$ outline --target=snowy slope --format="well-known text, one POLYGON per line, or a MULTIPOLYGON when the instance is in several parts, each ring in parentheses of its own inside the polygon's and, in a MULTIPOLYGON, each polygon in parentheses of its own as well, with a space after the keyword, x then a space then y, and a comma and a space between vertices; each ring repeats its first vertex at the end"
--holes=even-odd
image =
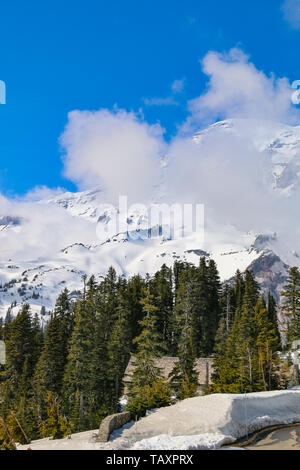
MULTIPOLYGON (((4 315, 12 302, 16 302, 16 311, 22 302, 30 302, 33 311, 40 311, 41 306, 45 306, 47 311, 53 308, 56 297, 63 288, 67 287, 76 297, 76 291, 82 287, 82 274, 101 276, 105 274, 110 266, 114 266, 119 275, 128 276, 138 273, 148 273, 152 274, 164 264, 171 266, 175 260, 183 260, 197 264, 201 255, 211 256, 217 263, 222 281, 231 279, 237 269, 243 271, 249 267, 255 272, 257 279, 265 290, 271 289, 277 297, 287 276, 289 266, 295 265, 300 266, 300 257, 292 244, 272 232, 263 233, 245 232, 231 225, 206 227, 204 243, 196 234, 189 234, 183 238, 176 238, 164 235, 164 226, 159 237, 142 239, 140 234, 149 227, 147 213, 136 211, 128 215, 130 233, 116 233, 109 237, 99 236, 98 228, 109 223, 117 209, 105 205, 101 188, 94 188, 90 190, 76 193, 67 192, 48 199, 36 202, 34 207, 51 212, 59 209, 59 224, 66 224, 65 230, 74 233, 72 244, 65 244, 64 239, 57 235, 55 250, 40 255, 34 248, 25 256, 17 250, 24 242, 24 230, 30 233, 30 220, 22 215, 6 213, 0 214, 0 315, 4 315), (8 250, 6 244, 10 234, 14 234, 15 248, 8 250)), ((291 127, 267 122, 262 126, 259 122, 235 119, 217 123, 195 134, 193 139, 200 146, 211 136, 216 140, 222 135, 238 135, 246 139, 261 153, 266 183, 276 195, 285 198, 297 190, 300 180, 300 127, 291 127)), ((55 239, 55 228, 52 233, 55 239)))
POLYGON ((28 302, 32 305, 33 311, 39 311, 42 304, 47 310, 52 308, 58 294, 65 286, 76 296, 76 291, 82 287, 82 275, 86 273, 100 276, 105 274, 110 266, 114 266, 118 274, 122 276, 131 276, 137 273, 144 274, 148 273, 153 274, 164 263, 171 267, 175 260, 184 260, 195 264, 199 263, 200 255, 210 255, 218 263, 222 280, 230 279, 238 269, 244 270, 254 261, 261 257, 262 252, 256 250, 250 245, 256 240, 254 235, 245 235, 233 229, 221 237, 219 233, 206 234, 207 243, 199 249, 196 236, 190 236, 185 239, 171 240, 166 239, 162 236, 153 240, 133 240, 125 234, 114 237, 110 241, 88 245, 78 243, 64 248, 50 260, 45 260, 41 263, 36 261, 23 262, 11 259, 0 263, 0 277, 2 285, 0 289, 0 310, 3 315, 11 303, 16 300, 18 309, 21 302, 28 302))
MULTIPOLYGON (((286 390, 284 391, 264 392, 244 394, 216 394, 183 400, 174 405, 156 410, 136 423, 132 422, 112 434, 108 443, 95 443, 96 430, 72 435, 71 439, 54 440, 48 439, 36 440, 29 445, 32 450, 57 450, 61 449, 72 450, 88 449, 95 450, 119 450, 123 449, 148 450, 180 449, 187 450, 215 449, 226 443, 232 443, 237 439, 264 428, 272 425, 295 423, 300 421, 300 390, 286 390)), ((28 446, 18 446, 19 450, 26 450, 28 446)))

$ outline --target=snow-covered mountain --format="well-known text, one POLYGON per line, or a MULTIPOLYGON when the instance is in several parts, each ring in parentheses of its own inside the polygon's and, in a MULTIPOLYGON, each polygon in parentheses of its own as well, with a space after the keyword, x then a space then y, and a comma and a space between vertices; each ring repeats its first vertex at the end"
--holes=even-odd
POLYGON ((245 119, 230 119, 232 120, 221 121, 214 124, 203 130, 196 133, 192 139, 199 144, 204 143, 206 138, 212 138, 216 140, 222 136, 227 135, 243 138, 254 146, 261 155, 267 158, 261 158, 262 163, 265 167, 266 175, 265 173, 266 182, 271 184, 272 189, 276 192, 283 194, 288 195, 300 185, 300 126, 291 126, 270 122, 245 119))
MULTIPOLYGON (((152 274, 164 264, 171 266, 175 260, 183 260, 197 264, 202 255, 211 256, 217 262, 222 282, 231 279, 237 269, 243 271, 250 266, 264 290, 270 289, 278 296, 287 275, 289 266, 294 265, 300 266, 300 259, 294 247, 272 231, 261 233, 253 231, 246 232, 233 225, 227 224, 217 228, 206 227, 204 242, 197 233, 189 233, 183 238, 168 236, 163 227, 149 227, 147 212, 137 211, 127 214, 128 231, 117 232, 107 238, 101 229, 107 225, 119 209, 105 205, 101 187, 86 191, 74 193, 68 192, 36 202, 30 206, 51 213, 59 208, 60 224, 66 223, 66 230, 72 234, 75 224, 77 228, 73 243, 66 245, 57 230, 56 245, 60 248, 42 255, 32 249, 30 257, 20 254, 19 248, 23 242, 24 230, 30 231, 30 220, 24 215, 24 211, 0 214, 0 315, 5 315, 8 307, 15 301, 17 310, 23 301, 31 304, 33 311, 40 311, 42 305, 48 311, 53 308, 57 295, 65 286, 75 295, 82 286, 82 275, 86 273, 100 277, 105 274, 110 266, 114 266, 119 275, 128 276, 138 273, 148 273, 152 274), (11 234, 14 235, 16 250, 7 251, 6 246, 11 234), (84 230, 78 232, 77 221, 84 221, 84 230), (149 228, 157 234, 152 237, 149 228)), ((209 138, 217 139, 224 135, 247 135, 247 138, 262 156, 262 161, 268 163, 263 167, 265 182, 277 196, 287 198, 300 186, 300 127, 291 127, 268 123, 261 124, 243 120, 230 120, 217 123, 195 134, 193 138, 195 143, 200 146, 209 138)), ((52 236, 56 237, 56 227, 52 227, 52 236)))

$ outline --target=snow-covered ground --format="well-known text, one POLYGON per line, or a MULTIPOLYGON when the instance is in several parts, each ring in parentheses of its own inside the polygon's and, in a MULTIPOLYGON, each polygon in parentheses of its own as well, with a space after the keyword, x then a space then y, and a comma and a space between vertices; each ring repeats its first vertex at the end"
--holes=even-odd
POLYGON ((32 442, 29 446, 17 446, 22 451, 29 447, 33 450, 78 450, 82 449, 101 450, 166 450, 191 450, 216 449, 225 444, 229 444, 248 434, 272 425, 300 422, 300 390, 293 390, 253 393, 244 395, 218 394, 188 399, 169 407, 159 409, 137 422, 131 422, 113 433, 108 443, 97 443, 95 439, 97 430, 72 435, 71 439, 66 438, 61 440, 44 439, 32 442))

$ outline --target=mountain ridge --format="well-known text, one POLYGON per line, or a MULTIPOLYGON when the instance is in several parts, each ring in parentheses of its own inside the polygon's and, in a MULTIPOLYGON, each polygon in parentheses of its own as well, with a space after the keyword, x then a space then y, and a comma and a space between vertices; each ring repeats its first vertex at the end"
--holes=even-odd
MULTIPOLYGON (((67 244, 49 255, 32 257, 25 260, 18 256, 5 256, 3 249, 0 261, 0 315, 4 316, 11 303, 16 303, 16 310, 22 302, 29 302, 33 311, 39 312, 43 305, 49 312, 54 306, 55 300, 62 288, 66 287, 75 295, 82 286, 82 274, 103 276, 111 265, 116 269, 118 275, 127 277, 136 274, 153 274, 164 264, 171 266, 176 259, 198 264, 200 256, 205 255, 214 259, 217 264, 222 282, 229 281, 237 270, 253 269, 259 283, 265 292, 270 289, 277 299, 287 277, 289 266, 294 265, 300 266, 300 260, 294 247, 284 244, 275 232, 247 232, 229 224, 221 227, 206 227, 204 243, 196 233, 190 233, 182 239, 165 236, 164 227, 152 227, 148 225, 147 213, 139 212, 129 213, 127 220, 129 228, 127 232, 115 233, 109 237, 100 238, 96 226, 105 227, 118 212, 118 208, 105 204, 104 193, 99 186, 88 190, 75 193, 66 192, 35 202, 46 211, 58 208, 64 224, 64 214, 68 214, 67 224, 83 220, 91 233, 90 237, 81 236, 80 230, 73 243, 67 244), (155 230, 156 236, 152 238, 145 235, 149 229, 155 230)), ((250 131, 246 136, 264 157, 269 156, 267 169, 272 172, 267 177, 273 191, 285 198, 297 190, 300 180, 300 127, 281 126, 270 122, 262 129, 257 130, 258 123, 250 121, 250 131)), ((217 139, 220 133, 242 135, 250 120, 229 120, 216 123, 194 134, 193 140, 200 147, 207 138, 217 139)), ((23 225, 29 221, 21 214, 0 213, 0 234, 13 233, 20 237, 21 244, 23 225)), ((68 228, 72 231, 72 225, 68 228)))

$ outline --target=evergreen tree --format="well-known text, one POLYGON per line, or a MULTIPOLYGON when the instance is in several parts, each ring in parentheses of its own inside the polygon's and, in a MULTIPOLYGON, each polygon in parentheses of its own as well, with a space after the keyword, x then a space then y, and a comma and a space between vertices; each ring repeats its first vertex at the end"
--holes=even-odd
POLYGON ((203 351, 208 355, 212 354, 214 347, 215 338, 219 323, 220 317, 220 292, 221 288, 220 279, 216 264, 214 260, 210 259, 208 264, 207 271, 207 279, 208 289, 205 296, 208 296, 208 312, 206 322, 206 345, 203 351))
POLYGON ((239 328, 241 312, 239 307, 237 308, 235 314, 233 324, 230 332, 227 332, 226 325, 224 318, 221 321, 216 340, 215 348, 216 352, 214 359, 213 390, 218 393, 241 393, 240 380, 240 374, 241 370, 240 365, 240 360, 238 352, 239 338, 239 328))
MULTIPOLYGON (((131 341, 138 336, 141 332, 141 326, 140 322, 143 318, 143 307, 141 301, 143 297, 146 286, 145 280, 139 275, 134 276, 128 281, 125 294, 128 307, 130 314, 129 321, 131 336, 131 341)), ((132 351, 136 353, 136 344, 132 344, 132 351)))
POLYGON ((214 360, 213 391, 223 393, 239 393, 264 390, 270 390, 278 387, 278 376, 279 360, 277 352, 279 348, 279 343, 274 323, 274 318, 270 319, 270 314, 267 309, 264 296, 259 297, 259 290, 253 274, 247 270, 243 279, 238 272, 235 281, 235 286, 240 286, 236 291, 237 295, 236 310, 233 325, 228 333, 225 317, 222 318, 216 339, 216 352, 214 360))
POLYGON ((32 385, 32 379, 37 359, 38 347, 36 336, 37 333, 36 326, 31 318, 29 305, 24 305, 18 315, 10 324, 8 337, 6 341, 6 364, 5 373, 6 381, 1 385, 0 396, 0 416, 6 421, 10 422, 12 438, 16 441, 20 438, 22 443, 26 441, 24 433, 28 436, 28 440, 38 436, 38 411, 35 403, 32 385), (21 432, 22 436, 18 434, 21 432))
MULTIPOLYGON (((222 328, 224 327, 228 334, 231 329, 234 318, 234 314, 236 309, 236 304, 235 293, 234 288, 229 285, 230 284, 225 284, 222 289, 220 296, 219 306, 220 310, 220 319, 223 324, 222 328)), ((217 337, 216 340, 217 342, 217 337)))
MULTIPOLYGON (((178 345, 178 354, 179 360, 175 365, 170 375, 171 382, 176 391, 178 396, 180 399, 187 398, 195 395, 198 382, 197 381, 197 374, 195 370, 195 361, 197 349, 197 339, 195 342, 195 332, 197 336, 197 330, 198 324, 193 307, 194 281, 191 279, 187 284, 185 293, 185 297, 181 299, 178 314, 178 328, 181 332, 178 345)), ((180 287, 178 290, 178 298, 180 295, 180 287)))
POLYGON ((82 296, 75 308, 74 327, 70 344, 70 350, 64 376, 63 383, 64 410, 66 415, 70 417, 70 420, 73 431, 80 431, 87 430, 94 421, 93 413, 96 399, 93 384, 95 381, 94 373, 95 357, 95 327, 96 321, 95 300, 96 282, 92 276, 87 286, 85 284, 82 296))
POLYGON ((162 333, 162 338, 163 344, 166 350, 170 349, 172 344, 172 327, 173 297, 173 289, 172 270, 164 264, 149 283, 151 293, 155 294, 156 305, 158 309, 157 312, 157 324, 158 328, 162 333))
POLYGON ((155 359, 161 356, 163 352, 162 345, 162 335, 158 328, 157 313, 158 308, 155 305, 155 301, 154 297, 150 292, 149 288, 147 288, 144 293, 144 297, 141 302, 143 308, 144 318, 139 322, 142 330, 139 336, 134 339, 133 343, 137 345, 136 366, 133 376, 132 387, 140 387, 146 385, 151 385, 160 378, 160 372, 154 363, 155 359))
POLYGON ((113 267, 109 267, 108 273, 100 284, 98 291, 97 304, 97 308, 99 312, 101 309, 102 327, 104 330, 105 340, 107 340, 111 332, 112 326, 114 321, 114 317, 116 313, 118 297, 117 296, 118 290, 118 286, 116 272, 113 267))
POLYGON ((130 325, 129 321, 130 313, 124 294, 120 293, 119 296, 117 311, 117 318, 114 324, 108 345, 108 365, 109 375, 112 382, 112 405, 115 412, 119 412, 119 401, 122 391, 122 379, 130 357, 131 340, 130 325))
POLYGON ((290 270, 288 279, 287 280, 284 289, 281 294, 283 299, 282 310, 286 317, 287 327, 286 338, 287 342, 287 346, 291 346, 292 341, 296 340, 300 338, 300 273, 297 267, 292 267, 290 270))
POLYGON ((280 350, 281 348, 281 336, 279 330, 278 320, 277 313, 277 305, 275 299, 272 295, 270 291, 268 293, 267 312, 269 320, 272 323, 275 334, 278 341, 278 346, 280 350))
POLYGON ((255 310, 255 317, 257 332, 256 343, 258 366, 258 384, 257 388, 266 391, 278 388, 279 374, 278 376, 279 366, 279 358, 277 352, 279 348, 279 341, 274 327, 274 323, 270 320, 266 306, 264 295, 258 301, 255 310))
POLYGON ((68 290, 66 288, 58 297, 54 311, 46 328, 44 346, 35 373, 35 384, 37 396, 41 399, 46 398, 46 392, 52 392, 56 397, 60 396, 62 387, 64 372, 67 361, 69 347, 73 326, 73 316, 71 303, 68 290))
POLYGON ((40 430, 42 437, 53 437, 53 439, 59 439, 71 433, 71 428, 67 420, 61 413, 58 398, 54 396, 51 392, 48 392, 46 402, 46 412, 47 416, 45 420, 40 424, 40 430))
POLYGON ((9 335, 6 341, 6 369, 10 375, 11 383, 16 388, 18 388, 19 383, 23 373, 24 373, 25 363, 28 370, 29 376, 32 375, 36 360, 36 351, 33 347, 35 340, 35 331, 33 327, 30 312, 30 307, 26 304, 18 314, 16 318, 11 322, 9 330, 9 335))
POLYGON ((2 316, 0 319, 0 340, 3 340, 4 338, 4 322, 2 316))
POLYGON ((5 318, 4 322, 3 335, 3 339, 6 341, 8 339, 10 326, 13 320, 12 314, 11 312, 11 308, 8 308, 5 318))
MULTIPOLYGON (((144 296, 141 302, 143 308, 144 318, 140 321, 141 331, 140 335, 133 340, 137 347, 137 352, 135 358, 135 369, 132 377, 132 381, 129 387, 129 400, 127 409, 139 415, 143 415, 150 405, 150 402, 146 398, 146 390, 151 390, 157 382, 163 385, 164 383, 161 376, 161 371, 155 364, 155 359, 161 356, 163 352, 162 341, 162 335, 158 328, 157 315, 157 309, 154 296, 150 292, 148 287, 144 292, 144 296)), ((151 406, 154 405, 152 400, 151 406)))
POLYGON ((237 349, 237 353, 239 357, 241 371, 240 376, 240 384, 242 391, 253 391, 255 388, 255 375, 256 371, 255 354, 254 355, 255 347, 256 330, 255 317, 255 306, 258 299, 258 287, 253 274, 249 271, 246 271, 245 276, 245 290, 243 298, 242 308, 238 327, 239 341, 237 349))

